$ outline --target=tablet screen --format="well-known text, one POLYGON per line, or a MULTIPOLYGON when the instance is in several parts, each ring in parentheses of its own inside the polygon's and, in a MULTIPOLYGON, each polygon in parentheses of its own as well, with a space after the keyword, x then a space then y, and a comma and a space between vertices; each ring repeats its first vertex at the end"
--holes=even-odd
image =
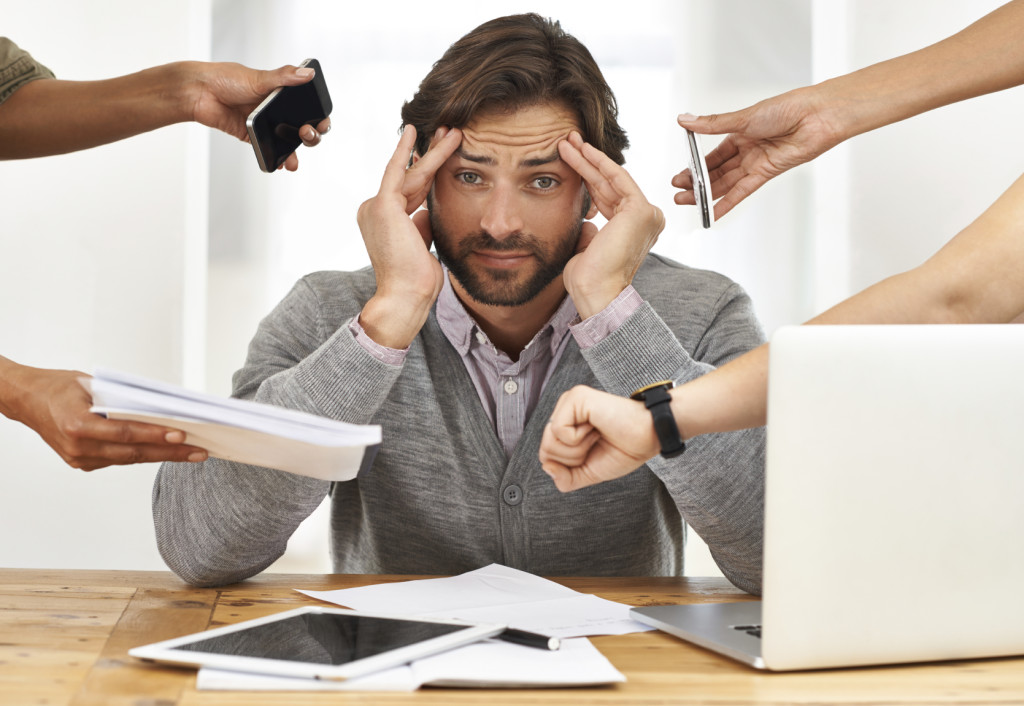
POLYGON ((327 665, 342 665, 437 637, 464 630, 466 626, 350 614, 310 612, 234 632, 178 645, 175 649, 210 654, 228 655, 327 665))

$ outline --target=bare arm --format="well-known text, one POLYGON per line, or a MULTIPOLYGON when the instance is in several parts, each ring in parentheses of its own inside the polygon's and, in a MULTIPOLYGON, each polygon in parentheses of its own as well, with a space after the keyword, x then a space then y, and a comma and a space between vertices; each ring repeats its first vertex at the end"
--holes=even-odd
POLYGON ((30 427, 70 465, 88 471, 110 465, 170 460, 195 462, 206 460, 207 454, 203 449, 182 444, 186 435, 178 430, 144 423, 110 420, 90 412, 91 398, 79 380, 87 376, 77 371, 49 370, 22 366, 0 355, 0 413, 30 427))
MULTIPOLYGON (((303 84, 312 78, 312 70, 286 66, 273 71, 261 71, 230 63, 176 62, 116 78, 94 81, 37 80, 24 85, 0 105, 0 159, 20 159, 67 153, 116 141, 178 122, 195 121, 246 141, 245 120, 249 113, 277 86, 303 84)), ((331 122, 327 119, 315 128, 306 125, 300 133, 308 147, 317 144, 331 122)), ((297 159, 293 154, 285 166, 292 170, 297 167, 297 159)))
MULTIPOLYGON (((810 324, 1010 323, 1024 311, 1024 181, 1023 175, 985 212, 922 265, 878 283, 810 320, 810 324)), ((674 391, 672 408, 686 436, 762 425, 766 421, 768 346, 766 345, 674 391)))
MULTIPOLYGON (((874 285, 807 322, 814 324, 1006 323, 1015 320, 1024 310, 1024 180, 1023 175, 985 212, 922 265, 874 285)), ((641 403, 581 386, 566 392, 558 402, 541 445, 541 462, 561 490, 571 490, 623 476, 660 452, 650 416, 641 403)), ((672 391, 672 411, 685 439, 705 434, 761 426, 766 420, 769 348, 766 344, 672 391)))
MULTIPOLYGON (((1024 80, 1024 0, 1013 0, 956 34, 926 48, 811 86, 781 94, 736 112, 700 117, 680 116, 680 124, 693 131, 708 134, 729 134, 707 157, 718 219, 774 176, 813 159, 848 138, 951 103, 1020 85, 1024 80)), ((674 197, 678 204, 693 204, 692 182, 688 169, 675 176, 672 183, 683 190, 674 197)))

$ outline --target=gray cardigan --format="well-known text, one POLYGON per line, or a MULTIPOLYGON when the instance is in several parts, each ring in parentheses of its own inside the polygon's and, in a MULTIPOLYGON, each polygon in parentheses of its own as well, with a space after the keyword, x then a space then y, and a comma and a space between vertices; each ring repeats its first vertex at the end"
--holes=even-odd
POLYGON ((303 278, 258 328, 243 368, 234 375, 234 395, 352 422, 382 424, 384 442, 371 468, 350 482, 333 483, 213 458, 201 464, 165 463, 154 482, 153 505, 158 547, 169 567, 187 582, 199 585, 225 585, 257 574, 282 555, 295 528, 330 494, 332 500, 331 547, 335 571, 350 573, 455 574, 495 562, 543 575, 682 575, 685 523, 701 534, 725 575, 739 587, 755 593, 760 591, 763 517, 764 429, 701 436, 691 441, 685 454, 669 461, 658 457, 625 478, 562 495, 539 467, 537 446, 559 393, 581 383, 622 395, 660 378, 695 378, 764 341, 747 295, 727 278, 650 255, 632 283, 646 302, 610 337, 583 352, 570 340, 511 458, 505 455, 462 362, 431 314, 401 366, 383 364, 361 349, 346 325, 375 290, 373 270, 315 273, 303 278))

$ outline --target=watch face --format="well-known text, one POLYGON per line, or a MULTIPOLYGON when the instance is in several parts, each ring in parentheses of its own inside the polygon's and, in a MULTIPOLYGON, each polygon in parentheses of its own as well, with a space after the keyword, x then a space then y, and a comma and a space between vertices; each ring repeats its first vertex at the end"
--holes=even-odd
POLYGON ((669 380, 663 380, 642 387, 633 392, 630 396, 631 399, 642 401, 644 400, 647 393, 652 390, 658 388, 663 388, 667 390, 671 389, 675 386, 673 381, 669 380))

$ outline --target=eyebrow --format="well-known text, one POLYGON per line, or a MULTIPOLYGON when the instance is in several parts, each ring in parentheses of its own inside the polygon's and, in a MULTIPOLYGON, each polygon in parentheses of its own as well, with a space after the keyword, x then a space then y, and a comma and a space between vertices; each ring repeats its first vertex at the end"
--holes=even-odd
MULTIPOLYGON (((524 160, 519 163, 519 168, 533 168, 553 163, 561 159, 556 146, 556 148, 552 153, 546 156, 528 159, 524 160)), ((493 157, 472 154, 468 153, 460 146, 456 151, 456 155, 462 159, 475 163, 482 164, 489 166, 494 166, 495 162, 493 157)))

